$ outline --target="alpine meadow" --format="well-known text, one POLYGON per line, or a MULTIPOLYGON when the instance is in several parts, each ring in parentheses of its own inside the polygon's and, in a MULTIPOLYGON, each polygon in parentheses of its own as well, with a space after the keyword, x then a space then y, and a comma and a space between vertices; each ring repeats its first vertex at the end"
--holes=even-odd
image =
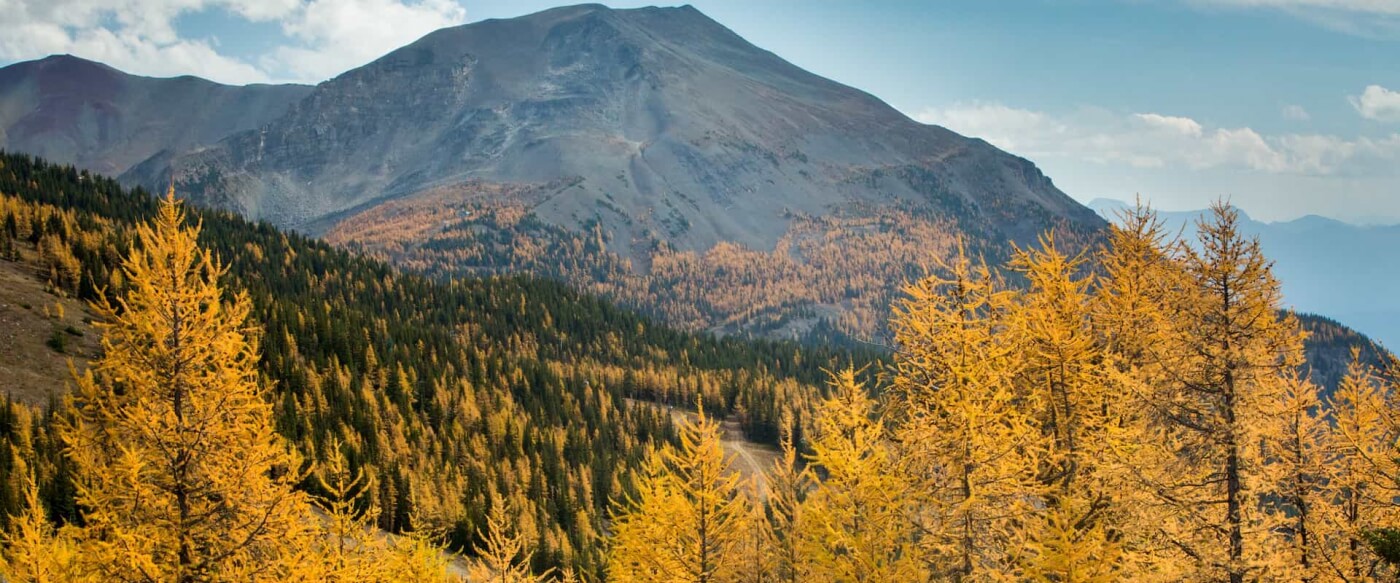
POLYGON ((942 3, 697 0, 698 6, 549 6, 546 0, 0 1, 0 407, 0 583, 821 583, 1400 582, 1400 360, 1385 347, 1400 295, 1385 246, 1399 224, 1400 94, 1393 67, 1400 9, 1388 0, 942 3))

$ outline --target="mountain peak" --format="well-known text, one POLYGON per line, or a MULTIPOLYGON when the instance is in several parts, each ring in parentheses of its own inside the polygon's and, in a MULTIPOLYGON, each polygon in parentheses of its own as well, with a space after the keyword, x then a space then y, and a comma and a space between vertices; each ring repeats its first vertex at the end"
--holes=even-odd
POLYGON ((94 81, 98 78, 110 78, 126 75, 120 71, 105 64, 68 54, 54 54, 39 59, 16 63, 0 69, 0 75, 13 76, 39 76, 75 84, 94 81))
POLYGON ((328 217, 388 200, 460 184, 537 185, 563 181, 576 186, 534 203, 530 211, 546 222, 569 229, 596 222, 612 233, 613 249, 628 253, 656 241, 681 249, 707 249, 726 240, 758 249, 772 249, 798 216, 820 217, 850 206, 917 204, 971 217, 984 214, 1011 238, 1032 237, 1053 218, 1094 227, 1102 221, 1063 194, 1032 163, 938 127, 919 124, 865 92, 810 73, 753 44, 691 6, 618 9, 586 4, 555 8, 515 18, 482 21, 436 31, 369 64, 324 83, 281 118, 255 132, 232 136, 215 148, 170 159, 153 159, 126 177, 143 184, 162 183, 174 172, 187 186, 210 190, 211 201, 288 226, 317 231, 328 217))
POLYGON ((111 68, 104 64, 79 57, 69 53, 55 53, 42 58, 29 61, 37 65, 76 64, 80 64, 105 68, 111 68))
POLYGON ((79 66, 97 68, 108 70, 116 70, 108 65, 87 59, 68 53, 63 53, 59 54, 52 54, 48 56, 28 62, 36 66, 79 66))

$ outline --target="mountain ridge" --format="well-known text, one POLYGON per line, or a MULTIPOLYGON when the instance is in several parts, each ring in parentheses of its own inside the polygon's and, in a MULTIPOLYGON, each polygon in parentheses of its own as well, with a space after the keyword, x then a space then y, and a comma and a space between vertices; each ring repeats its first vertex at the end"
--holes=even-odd
MULTIPOLYGON (((578 178, 574 191, 539 202, 533 210, 550 223, 574 228, 594 217, 617 236, 612 248, 623 252, 631 242, 656 238, 686 249, 706 249, 721 241, 735 241, 757 249, 771 249, 787 226, 786 211, 821 214, 855 199, 881 203, 904 199, 946 208, 937 195, 952 195, 969 205, 1006 204, 1048 218, 1096 225, 1097 219, 1057 189, 1032 163, 939 127, 919 124, 868 93, 811 74, 754 45, 691 7, 615 10, 593 4, 556 8, 513 19, 483 21, 440 30, 322 84, 280 118, 259 129, 234 135, 210 148, 182 156, 171 154, 148 160, 123 177, 128 182, 153 187, 174 172, 177 185, 209 193, 211 203, 303 230, 326 215, 469 180, 523 184, 578 178), (933 172, 926 184, 881 179, 870 174, 906 168, 933 172), (691 226, 682 232, 664 233, 659 219, 674 215, 691 226), (602 200, 609 200, 620 212, 599 211, 602 200)), ((986 213, 995 226, 1022 240, 1032 233, 1015 219, 986 213)))
POLYGON ((221 84, 195 76, 151 77, 128 74, 108 65, 69 55, 53 55, 41 59, 13 64, 0 69, 0 148, 40 155, 95 172, 117 174, 163 150, 186 150, 216 142, 227 135, 262 125, 311 90, 310 86, 260 84, 237 86, 221 84))

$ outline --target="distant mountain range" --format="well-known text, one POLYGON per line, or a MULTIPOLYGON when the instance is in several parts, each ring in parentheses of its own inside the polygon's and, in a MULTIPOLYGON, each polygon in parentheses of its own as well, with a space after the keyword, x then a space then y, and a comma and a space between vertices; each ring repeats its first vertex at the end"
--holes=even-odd
POLYGON ((196 152, 172 151, 144 162, 126 175, 126 181, 154 187, 175 174, 177 185, 206 194, 218 204, 282 225, 317 232, 340 213, 458 183, 557 184, 528 203, 542 220, 569 229, 597 220, 612 237, 610 249, 624 253, 658 239, 681 249, 707 249, 724 240, 770 250, 786 232, 793 214, 822 215, 857 204, 913 203, 944 211, 965 210, 1004 238, 1024 238, 1059 220, 1096 226, 1099 219, 1060 191, 1030 162, 942 128, 917 123, 869 94, 813 75, 753 45, 691 7, 617 10, 586 4, 441 30, 320 85, 282 116, 196 152))
MULTIPOLYGON (((1247 235, 1257 236, 1266 255, 1275 262, 1273 270, 1282 283, 1286 303, 1300 311, 1324 314, 1364 333, 1393 349, 1400 345, 1400 256, 1393 252, 1400 248, 1400 226, 1358 226, 1323 217, 1308 216, 1291 221, 1268 223, 1246 217, 1242 227, 1247 235)), ((1172 231, 1179 231, 1189 238, 1195 235, 1195 222, 1202 211, 1159 212, 1172 231)), ((1088 205, 1107 218, 1129 204, 1118 200, 1096 199, 1088 205)))
POLYGON ((292 104, 308 95, 313 87, 301 85, 267 85, 227 86, 195 77, 153 78, 130 75, 107 66, 63 54, 0 68, 0 149, 30 153, 108 175, 117 175, 162 150, 185 151, 214 143, 231 134, 256 128, 285 113, 292 104))

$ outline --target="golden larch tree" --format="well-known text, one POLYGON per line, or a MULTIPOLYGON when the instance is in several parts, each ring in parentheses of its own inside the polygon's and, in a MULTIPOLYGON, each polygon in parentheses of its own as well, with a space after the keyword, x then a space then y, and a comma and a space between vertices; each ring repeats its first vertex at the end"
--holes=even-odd
POLYGON ((440 536, 429 530, 412 530, 396 535, 390 543, 390 551, 384 555, 384 565, 387 576, 385 583, 404 581, 411 581, 423 583, 459 583, 462 579, 449 573, 448 557, 443 551, 440 541, 440 536))
POLYGON ((1116 505, 1111 510, 1122 550, 1122 577, 1140 581, 1178 581, 1195 566, 1175 542, 1171 505, 1162 503, 1160 485, 1171 481, 1169 468, 1177 456, 1174 430, 1159 408, 1159 390, 1168 381, 1165 346, 1180 346, 1172 311, 1186 282, 1186 271, 1177 256, 1181 242, 1169 236, 1161 219, 1150 207, 1140 204, 1121 212, 1109 228, 1106 243, 1097 255, 1100 273, 1093 291, 1093 322, 1101 344, 1111 400, 1103 450, 1098 460, 1106 487, 1116 495, 1116 505))
POLYGON ((1325 493, 1336 503, 1327 526, 1338 534, 1326 547, 1324 572, 1339 581, 1370 581, 1384 566, 1364 541, 1364 533, 1371 529, 1394 526, 1400 522, 1400 510, 1396 501, 1400 495, 1399 462, 1400 418, 1393 407, 1396 387, 1360 361, 1359 354, 1354 353, 1347 370, 1329 402, 1333 425, 1328 437, 1329 470, 1325 493))
POLYGON ((951 264, 940 265, 940 272, 905 288, 907 297, 897 305, 891 324, 897 344, 890 386, 895 441, 900 444, 901 467, 920 498, 921 511, 917 521, 924 552, 937 576, 958 580, 977 580, 1009 571, 1013 562, 1012 551, 1021 547, 1024 519, 1040 499, 1044 486, 1037 478, 1042 456, 1040 433, 1028 412, 1019 407, 1015 383, 1020 367, 1013 341, 1005 332, 1009 297, 984 263, 974 265, 961 248, 951 264))
POLYGON ((732 561, 737 565, 737 583, 771 583, 777 581, 778 561, 775 531, 767 515, 767 510, 761 500, 768 495, 765 485, 759 476, 752 476, 743 487, 754 496, 748 505, 749 514, 741 524, 741 536, 732 554, 732 561))
POLYGON ((810 460, 815 471, 824 476, 803 504, 799 547, 809 565, 806 579, 844 583, 918 581, 927 577, 910 518, 916 503, 895 464, 893 447, 886 437, 884 424, 864 386, 856 380, 854 370, 848 368, 833 374, 832 396, 823 403, 819 412, 810 460))
POLYGON ((1037 248, 1017 249, 1008 267, 1023 276, 1027 284, 1008 312, 1008 333, 1014 336, 1021 368, 1017 380, 1019 400, 1030 411, 1039 429, 1043 453, 1038 478, 1044 486, 1044 508, 1035 519, 1027 521, 1027 536, 1033 541, 1022 555, 1023 578, 1062 582, 1103 580, 1118 576, 1123 549, 1116 539, 1122 512, 1111 472, 1115 466, 1103 463, 1109 449, 1121 447, 1120 394, 1110 390, 1100 337, 1093 328, 1092 277, 1085 275, 1083 256, 1069 257, 1056 246, 1054 236, 1046 233, 1037 248))
POLYGON ((739 578, 736 548, 743 541, 745 528, 750 519, 749 501, 740 487, 740 475, 730 470, 731 460, 726 457, 720 439, 720 425, 706 415, 702 408, 696 422, 681 427, 679 446, 665 446, 651 456, 637 485, 636 494, 624 500, 614 522, 614 534, 608 568, 610 578, 617 581, 701 583, 732 582, 739 578))
POLYGON ((803 580, 808 570, 808 561, 799 544, 799 536, 804 523, 803 503, 813 483, 806 467, 802 466, 793 439, 793 427, 792 416, 789 412, 784 418, 780 438, 779 456, 767 474, 767 511, 773 534, 772 551, 774 562, 774 581, 796 583, 803 580))
POLYGON ((1266 481, 1272 491, 1272 510, 1277 513, 1281 542, 1274 550, 1277 557, 1275 578, 1308 582, 1327 581, 1324 565, 1328 562, 1328 547, 1334 544, 1339 532, 1328 521, 1338 499, 1329 493, 1328 478, 1334 460, 1327 450, 1330 427, 1315 385, 1297 371, 1285 373, 1283 388, 1279 399, 1268 413, 1276 421, 1266 426, 1264 436, 1266 481))
POLYGON ((472 580, 487 583, 537 583, 547 580, 549 574, 537 575, 532 573, 530 565, 532 554, 529 541, 513 527, 507 504, 499 495, 492 495, 486 529, 477 533, 484 543, 479 549, 479 555, 469 570, 472 580))
POLYGON ((615 504, 613 535, 610 541, 607 568, 609 580, 644 583, 665 581, 668 573, 677 568, 676 563, 680 549, 665 546, 665 541, 674 536, 672 530, 681 526, 673 516, 666 523, 657 519, 668 516, 683 504, 672 483, 663 450, 657 449, 649 453, 639 474, 635 478, 634 492, 615 504))
POLYGON ((1135 207, 1121 211, 1109 228, 1105 244, 1097 256, 1101 276, 1096 279, 1094 289, 1094 322, 1103 337, 1106 356, 1124 372, 1157 364, 1155 347, 1172 328, 1169 309, 1176 287, 1180 286, 1184 274, 1173 253, 1180 243, 1169 236, 1164 223, 1150 207, 1140 203, 1135 207))
POLYGON ((1186 283, 1171 308, 1177 334, 1154 348, 1166 376, 1149 398, 1160 426, 1153 443, 1168 445, 1171 453, 1158 464, 1157 483, 1148 486, 1171 511, 1165 515, 1170 541, 1195 567, 1187 579, 1241 582, 1269 576, 1278 557, 1273 550, 1281 544, 1271 515, 1263 511, 1269 494, 1260 442, 1278 420, 1269 411, 1281 398, 1286 371, 1301 364, 1301 331, 1292 316, 1280 316, 1281 292, 1257 241, 1242 234, 1238 210, 1219 202, 1197 224, 1197 246, 1180 248, 1186 283))
POLYGON ((316 480, 323 494, 315 497, 314 502, 322 511, 326 538, 318 558, 323 563, 315 578, 329 583, 338 582, 387 581, 389 577, 384 559, 388 552, 387 544, 375 525, 374 521, 379 509, 373 504, 371 494, 375 486, 372 477, 360 468, 352 470, 342 450, 343 444, 337 439, 330 439, 325 448, 329 453, 326 460, 318 469, 316 480))
POLYGON ((39 496, 39 490, 33 475, 22 462, 14 468, 23 476, 24 510, 21 514, 12 517, 10 529, 3 535, 3 547, 0 551, 0 580, 18 583, 79 583, 97 580, 80 573, 78 564, 77 549, 70 530, 59 531, 49 522, 39 496))
POLYGON ((115 304, 103 300, 93 306, 101 318, 102 354, 77 381, 75 419, 65 431, 66 451, 78 469, 78 501, 84 512, 81 560, 104 581, 145 581, 168 582, 272 580, 286 576, 291 566, 285 562, 310 524, 304 496, 292 488, 300 477, 298 460, 272 428, 271 411, 256 371, 258 344, 248 321, 250 302, 245 293, 227 297, 217 282, 225 269, 196 243, 200 228, 185 226, 185 214, 171 189, 151 223, 138 227, 138 241, 122 264, 127 290, 115 304))

